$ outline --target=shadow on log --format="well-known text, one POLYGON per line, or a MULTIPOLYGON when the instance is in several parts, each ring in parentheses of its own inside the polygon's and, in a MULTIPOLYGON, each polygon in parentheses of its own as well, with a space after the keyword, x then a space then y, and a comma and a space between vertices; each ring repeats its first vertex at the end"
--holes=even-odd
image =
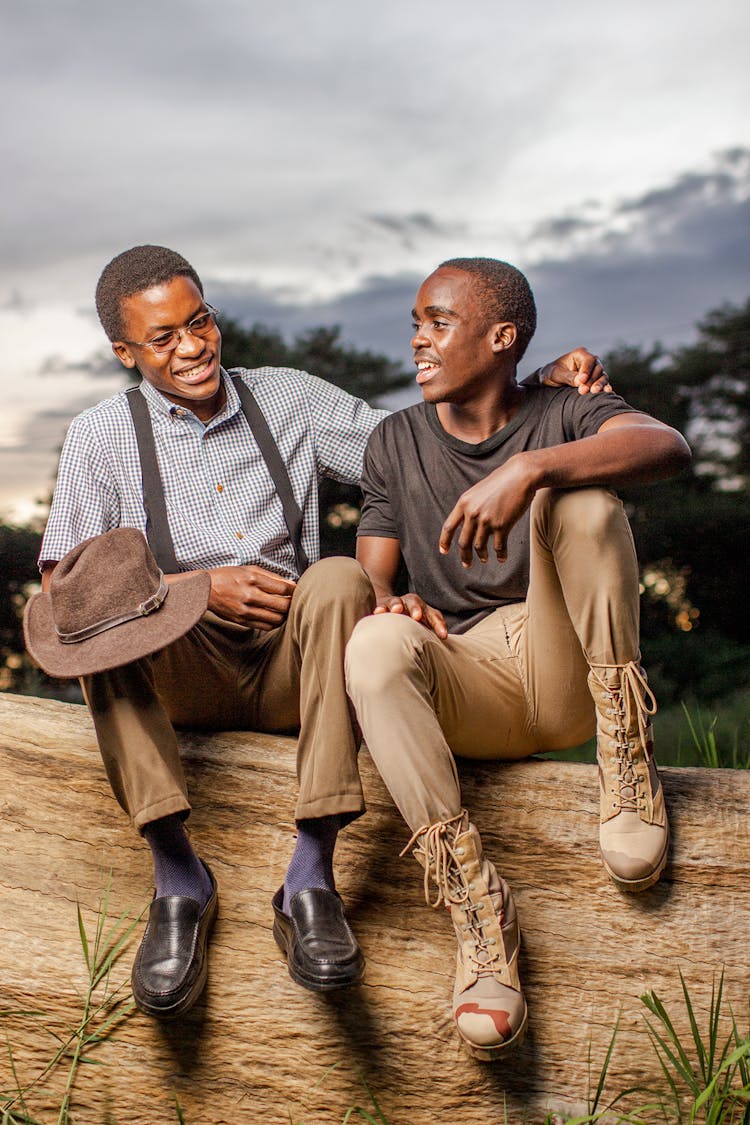
MULTIPOLYGON (((597 855, 597 777, 593 766, 534 759, 513 765, 462 765, 465 799, 482 831, 486 849, 513 887, 523 930, 521 969, 529 1006, 529 1032, 523 1047, 498 1064, 476 1063, 459 1047, 450 1014, 455 942, 447 914, 424 906, 419 865, 397 856, 408 835, 366 753, 361 756, 369 812, 342 834, 336 855, 338 883, 369 965, 363 986, 325 998, 294 986, 272 938, 271 896, 280 884, 294 843, 295 740, 245 733, 181 735, 194 810, 190 824, 195 843, 218 877, 221 899, 206 996, 180 1025, 159 1025, 136 1012, 96 1054, 105 1065, 82 1067, 73 1092, 73 1118, 84 1125, 176 1122, 175 1092, 187 1123, 338 1123, 352 1103, 372 1109, 360 1075, 364 1075, 392 1125, 484 1125, 499 1121, 540 1123, 550 1108, 572 1110, 586 1105, 590 1044, 594 1086, 618 1012, 622 1014, 608 1090, 663 1082, 644 1028, 640 993, 654 988, 687 1035, 679 970, 704 1021, 714 975, 726 967, 726 990, 744 1031, 750 980, 748 963, 750 836, 747 831, 750 773, 688 769, 662 771, 673 829, 672 859, 659 885, 635 898, 622 894, 606 878, 597 855)), ((144 908, 151 896, 150 856, 111 797, 85 707, 0 695, 0 1009, 43 1010, 45 1017, 5 1016, 0 1031, 9 1033, 21 1082, 31 1079, 54 1053, 55 1041, 41 1029, 75 1023, 86 978, 76 917, 77 901, 90 931, 111 868, 111 914, 144 908)), ((29 1109, 43 1122, 55 1120, 64 1080, 56 1073, 29 1097, 29 1109)), ((126 982, 141 927, 112 974, 126 982)), ((0 1090, 13 1084, 6 1053, 0 1062, 0 1090)))

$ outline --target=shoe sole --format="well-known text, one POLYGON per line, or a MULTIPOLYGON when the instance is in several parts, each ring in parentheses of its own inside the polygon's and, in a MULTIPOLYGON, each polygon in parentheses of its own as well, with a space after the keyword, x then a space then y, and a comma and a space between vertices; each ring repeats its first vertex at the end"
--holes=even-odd
POLYGON ((649 875, 637 880, 626 880, 615 874, 606 862, 602 854, 602 861, 603 865, 613 883, 621 890, 630 893, 639 893, 654 885, 659 879, 667 864, 670 840, 670 834, 668 830, 665 848, 657 866, 649 875))
POLYGON ((149 1016, 165 1023, 179 1018, 187 1013, 197 1002, 205 989, 208 973, 208 943, 218 912, 218 894, 209 910, 206 922, 206 949, 201 969, 190 990, 170 1007, 151 1006, 147 1000, 134 996, 134 1000, 139 1010, 149 1016))
POLYGON ((507 1052, 521 1045, 525 1037, 528 1021, 528 1010, 525 1008, 523 1022, 512 1038, 495 1047, 480 1047, 472 1043, 465 1038, 457 1025, 457 1032, 462 1043, 472 1057, 484 1062, 493 1062, 504 1056, 507 1052))
POLYGON ((328 992, 351 987, 360 983, 364 979, 365 967, 362 963, 350 977, 343 977, 333 980, 310 977, 302 973, 288 956, 288 948, 283 929, 275 920, 272 932, 277 945, 285 957, 290 978, 296 983, 310 991, 319 992, 328 992))

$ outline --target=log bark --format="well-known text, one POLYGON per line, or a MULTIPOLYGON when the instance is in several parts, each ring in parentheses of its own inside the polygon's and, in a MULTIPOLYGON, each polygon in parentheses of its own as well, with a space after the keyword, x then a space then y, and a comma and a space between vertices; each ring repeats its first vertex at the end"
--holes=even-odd
MULTIPOLYGON (((529 1005, 529 1033, 523 1046, 500 1063, 474 1062, 458 1045, 450 1010, 455 945, 448 917, 423 904, 421 871, 413 859, 397 857, 408 835, 365 751, 361 760, 369 813, 343 832, 337 851, 337 881, 369 965, 363 986, 331 996, 317 996, 292 984, 272 937, 270 898, 282 880, 294 839, 295 740, 232 732, 180 735, 195 812, 189 822, 196 845, 219 879, 221 901, 205 998, 180 1025, 160 1025, 135 1012, 96 1053, 105 1065, 82 1067, 73 1090, 73 1120, 85 1124, 175 1122, 175 1092, 187 1123, 335 1123, 352 1103, 373 1110, 360 1076, 367 1080, 391 1125, 448 1123, 541 1122, 550 1109, 571 1110, 586 1106, 589 1048, 594 1084, 619 1012, 620 1029, 607 1088, 613 1092, 636 1083, 664 1085, 645 1031, 640 993, 654 988, 683 1032, 689 1032, 678 974, 682 973, 704 1025, 714 977, 725 967, 726 991, 744 1032, 750 986, 748 959, 750 837, 747 831, 750 773, 671 768, 661 771, 674 831, 670 864, 658 885, 640 896, 622 895, 606 877, 597 854, 598 797, 595 767, 546 759, 506 765, 461 763, 465 800, 482 832, 486 850, 514 888, 524 939, 520 966, 529 1005)), ((150 856, 110 794, 86 708, 5 694, 0 706, 0 1010, 42 1010, 44 1016, 2 1015, 21 1083, 31 1079, 51 1056, 56 1043, 45 1031, 76 1023, 86 976, 76 915, 77 902, 90 933, 109 870, 113 872, 109 916, 146 907, 151 895, 150 856)), ((65 1076, 59 1069, 28 1095, 28 1110, 43 1122, 55 1120, 65 1076)), ((127 981, 141 926, 111 974, 114 982, 127 981)), ((7 1054, 0 1059, 0 1090, 14 1085, 7 1054)))

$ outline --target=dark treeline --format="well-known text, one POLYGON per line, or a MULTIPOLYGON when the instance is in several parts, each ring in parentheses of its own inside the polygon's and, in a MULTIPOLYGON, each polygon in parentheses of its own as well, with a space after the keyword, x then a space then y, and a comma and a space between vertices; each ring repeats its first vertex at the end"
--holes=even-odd
MULTIPOLYGON (((670 482, 620 491, 630 516, 642 569, 642 625, 644 657, 661 702, 670 702, 688 693, 708 702, 750 687, 750 600, 745 597, 746 560, 750 550, 750 301, 743 307, 725 306, 710 313, 700 325, 697 342, 666 354, 658 345, 650 350, 622 345, 606 356, 606 365, 616 388, 634 407, 648 412, 686 433, 695 454, 691 468, 670 482)), ((305 369, 372 403, 411 382, 412 375, 384 356, 342 345, 338 328, 320 327, 304 333, 288 344, 279 332, 257 325, 248 329, 226 318, 222 322, 224 364, 229 367, 271 365, 305 369)), ((24 602, 37 575, 38 528, 0 526, 0 688, 42 694, 65 694, 31 667, 24 655, 19 621, 24 602)), ((323 554, 353 554, 359 491, 326 481, 321 488, 321 538, 323 554)))

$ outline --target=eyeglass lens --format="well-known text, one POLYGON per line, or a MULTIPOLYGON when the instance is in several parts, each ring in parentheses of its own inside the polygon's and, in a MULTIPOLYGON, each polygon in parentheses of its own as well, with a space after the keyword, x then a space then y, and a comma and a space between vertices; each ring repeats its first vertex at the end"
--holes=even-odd
POLYGON ((213 328, 215 321, 215 310, 209 309, 189 322, 181 331, 175 330, 162 334, 149 341, 149 345, 157 352, 162 352, 172 350, 178 346, 182 333, 187 332, 193 335, 204 336, 213 328))

